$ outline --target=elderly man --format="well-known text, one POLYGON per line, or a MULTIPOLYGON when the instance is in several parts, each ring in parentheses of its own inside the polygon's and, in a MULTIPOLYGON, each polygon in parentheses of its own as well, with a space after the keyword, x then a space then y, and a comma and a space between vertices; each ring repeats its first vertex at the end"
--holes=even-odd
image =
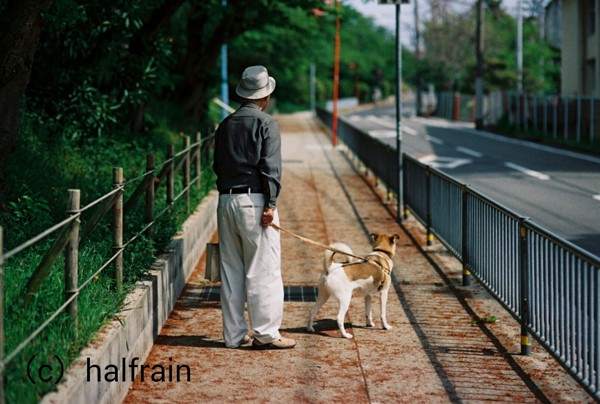
POLYGON ((222 284, 220 293, 223 319, 223 334, 226 346, 232 348, 251 343, 254 349, 292 349, 296 343, 293 339, 282 337, 279 331, 283 314, 283 287, 280 258, 280 236, 278 231, 269 224, 279 222, 276 206, 281 187, 281 141, 278 123, 274 118, 262 111, 266 108, 276 84, 264 66, 251 66, 244 71, 235 92, 244 100, 239 109, 220 123, 215 135, 214 170, 217 176, 217 187, 220 193, 217 211, 222 284), (246 301, 253 332, 252 339, 248 334, 248 326, 243 315, 246 301))

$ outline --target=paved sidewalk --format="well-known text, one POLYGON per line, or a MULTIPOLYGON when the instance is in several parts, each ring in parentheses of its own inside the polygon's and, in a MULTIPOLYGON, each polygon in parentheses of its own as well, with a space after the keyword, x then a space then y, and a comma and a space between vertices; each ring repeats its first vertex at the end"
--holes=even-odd
POLYGON ((460 265, 438 244, 425 248, 423 229, 411 217, 399 227, 390 213, 394 207, 383 204, 379 194, 385 192, 357 173, 343 153, 330 147, 326 134, 308 113, 278 116, 283 135, 283 190, 278 206, 282 227, 323 243, 342 241, 350 245, 358 255, 370 252, 368 234, 372 231, 396 232, 401 236, 395 258, 394 281, 388 303, 388 321, 395 328, 386 331, 380 328, 378 297, 373 304, 375 328, 364 327, 364 300, 356 294, 349 309, 347 327, 354 336, 352 340, 342 339, 336 324, 337 303, 332 299, 317 314, 316 333, 305 332, 309 310, 315 299, 315 288, 322 269, 323 250, 282 233, 282 262, 286 299, 282 333, 299 341, 296 349, 281 351, 256 351, 249 349, 226 349, 223 345, 218 287, 204 281, 204 259, 200 262, 145 362, 149 366, 159 365, 172 371, 172 382, 152 382, 149 370, 144 381, 138 377, 126 398, 125 403, 250 402, 296 403, 344 402, 361 403, 417 402, 427 403, 496 401, 515 402, 594 402, 561 367, 535 343, 531 357, 520 357, 519 326, 479 285, 462 288, 460 265), (177 366, 189 365, 191 382, 187 381, 185 370, 177 380, 177 366), (476 321, 493 315, 498 321, 492 324, 476 321))

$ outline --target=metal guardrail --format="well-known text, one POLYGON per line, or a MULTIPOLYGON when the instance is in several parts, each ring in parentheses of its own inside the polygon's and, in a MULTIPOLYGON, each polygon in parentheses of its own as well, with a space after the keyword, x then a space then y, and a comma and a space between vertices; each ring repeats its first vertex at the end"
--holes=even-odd
MULTIPOLYGON (((403 159, 404 204, 427 229, 428 242, 433 234, 461 261, 463 268, 463 285, 468 286, 473 276, 486 288, 521 325, 521 353, 527 355, 531 350, 530 335, 534 336, 539 342, 596 400, 600 400, 600 258, 557 236, 526 218, 440 171, 404 154, 403 159)), ((375 154, 372 149, 355 147, 368 141, 358 139, 371 137, 340 119, 338 135, 351 151, 397 194, 397 181, 388 182, 392 175, 381 167, 397 168, 395 151, 375 154), (374 168, 368 164, 376 157, 378 163, 374 168)), ((326 111, 318 109, 317 116, 327 125, 332 118, 326 111)))

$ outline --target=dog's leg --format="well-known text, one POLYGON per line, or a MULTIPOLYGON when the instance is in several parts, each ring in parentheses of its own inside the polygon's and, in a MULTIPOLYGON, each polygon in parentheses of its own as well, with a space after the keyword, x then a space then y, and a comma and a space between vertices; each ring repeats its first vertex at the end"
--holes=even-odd
POLYGON ((314 332, 313 322, 316 315, 321 306, 329 299, 330 295, 329 291, 327 289, 324 285, 320 283, 318 289, 318 295, 317 302, 313 306, 310 311, 309 320, 307 326, 307 331, 314 332))
POLYGON ((387 288, 386 286, 381 292, 380 300, 381 302, 381 318, 382 324, 384 329, 389 330, 393 328, 393 327, 388 324, 386 318, 386 311, 388 296, 389 288, 389 284, 387 288))
POLYGON ((352 293, 350 290, 350 293, 339 296, 338 300, 340 305, 338 314, 337 319, 338 326, 343 336, 344 337, 350 339, 354 336, 346 331, 344 325, 345 316, 349 307, 351 300, 352 293))
POLYGON ((372 305, 372 300, 371 295, 365 295, 365 306, 366 322, 366 326, 369 327, 374 327, 374 323, 372 319, 372 309, 371 311, 372 305))

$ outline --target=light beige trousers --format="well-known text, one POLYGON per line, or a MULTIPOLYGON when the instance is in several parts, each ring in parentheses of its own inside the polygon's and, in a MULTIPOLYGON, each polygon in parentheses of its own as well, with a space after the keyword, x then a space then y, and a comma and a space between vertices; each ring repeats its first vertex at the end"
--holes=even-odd
MULTIPOLYGON (((256 339, 263 343, 273 342, 281 337, 279 331, 282 322, 284 293, 281 272, 281 259, 280 232, 272 227, 261 227, 260 223, 265 201, 263 194, 220 194, 217 211, 219 246, 221 261, 220 267, 222 284, 220 290, 223 324, 223 336, 227 347, 234 348, 240 345, 249 328, 244 317, 244 308, 247 301, 248 315, 256 339)), ((276 210, 274 222, 279 225, 279 218, 276 210)))

